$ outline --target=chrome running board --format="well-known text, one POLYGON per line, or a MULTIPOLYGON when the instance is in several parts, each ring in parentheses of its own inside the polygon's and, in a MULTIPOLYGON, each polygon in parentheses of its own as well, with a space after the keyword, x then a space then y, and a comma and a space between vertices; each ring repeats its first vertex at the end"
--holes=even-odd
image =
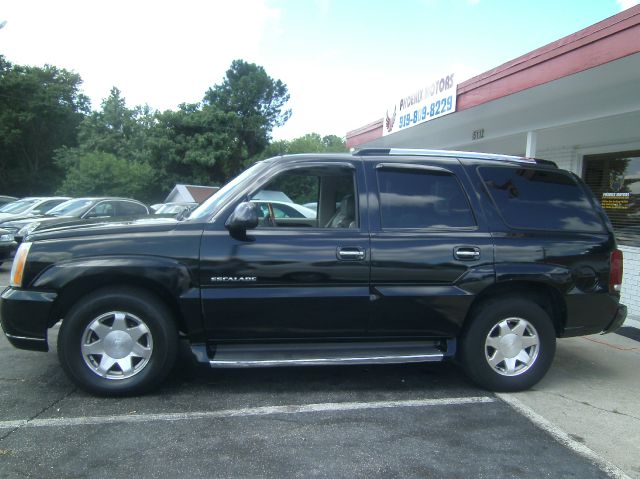
POLYGON ((207 347, 203 345, 193 345, 192 350, 198 361, 207 363, 213 368, 241 368, 291 366, 335 365, 380 364, 431 362, 441 361, 455 352, 455 341, 396 342, 329 343, 271 344, 220 344, 207 347))

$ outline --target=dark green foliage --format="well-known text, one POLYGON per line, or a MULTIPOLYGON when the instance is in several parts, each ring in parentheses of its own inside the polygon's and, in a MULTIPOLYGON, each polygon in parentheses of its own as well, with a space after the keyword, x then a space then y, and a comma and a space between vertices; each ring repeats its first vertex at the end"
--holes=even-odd
POLYGON ((129 161, 112 154, 98 151, 90 152, 77 151, 72 161, 74 165, 68 172, 62 184, 59 189, 61 193, 72 196, 114 196, 131 197, 149 201, 148 195, 154 182, 155 173, 153 169, 148 163, 140 161, 129 161))
POLYGON ((348 151, 344 140, 336 135, 329 135, 322 137, 317 133, 310 133, 290 141, 282 140, 271 143, 265 150, 262 156, 264 158, 286 154, 309 153, 336 153, 348 151))
MULTIPOLYGON (((288 121, 292 111, 285 108, 289 95, 285 84, 268 76, 263 67, 240 60, 233 61, 222 82, 211 87, 204 96, 202 103, 181 105, 176 111, 157 112, 146 106, 128 107, 120 91, 114 87, 98 111, 90 111, 88 99, 80 93, 81 76, 50 66, 41 68, 12 65, 0 55, 0 193, 16 195, 62 193, 69 195, 113 195, 134 197, 150 203, 161 201, 176 183, 211 185, 223 184, 258 159, 285 153, 346 151, 344 140, 336 136, 322 136, 313 133, 291 141, 270 142, 272 130, 288 121)), ((301 197, 312 196, 313 185, 302 184, 298 188, 301 197)))
POLYGON ((53 160, 54 151, 64 145, 73 146, 77 143, 77 129, 85 115, 89 113, 89 103, 87 97, 80 93, 81 78, 77 74, 51 66, 35 67, 13 65, 0 56, 0 193, 18 196, 53 193, 63 177, 63 173, 53 160))
POLYGON ((291 115, 291 111, 283 108, 290 98, 285 84, 268 76, 263 67, 240 60, 234 60, 222 84, 210 88, 204 98, 203 110, 213 109, 221 115, 222 122, 218 126, 221 131, 235 140, 230 143, 230 153, 225 162, 221 164, 218 173, 228 178, 234 176, 242 170, 248 160, 255 159, 269 144, 273 128, 284 125, 291 115))
POLYGON ((78 130, 79 146, 70 148, 66 147, 57 150, 55 163, 67 173, 59 187, 57 193, 74 196, 94 196, 107 195, 131 197, 149 202, 157 200, 167 192, 158 190, 156 183, 159 175, 151 165, 152 147, 150 132, 155 126, 154 114, 146 107, 127 108, 125 100, 117 88, 113 88, 108 98, 103 101, 101 110, 90 114, 85 117, 78 130))

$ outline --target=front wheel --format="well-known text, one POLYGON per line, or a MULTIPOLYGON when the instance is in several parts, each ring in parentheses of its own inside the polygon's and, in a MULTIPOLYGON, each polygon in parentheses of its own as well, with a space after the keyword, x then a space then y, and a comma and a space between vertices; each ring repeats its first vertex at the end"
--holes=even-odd
POLYGON ((169 310, 152 295, 143 290, 128 288, 105 288, 84 297, 73 307, 62 323, 58 339, 58 353, 62 367, 71 379, 82 388, 94 394, 113 396, 138 394, 146 392, 159 385, 171 370, 176 361, 178 335, 175 323, 169 310))
POLYGON ((470 318, 461 338, 460 359, 465 370, 471 379, 484 388, 495 391, 520 391, 532 387, 546 374, 553 360, 555 352, 555 330, 548 314, 538 305, 532 301, 515 298, 486 301, 470 318))

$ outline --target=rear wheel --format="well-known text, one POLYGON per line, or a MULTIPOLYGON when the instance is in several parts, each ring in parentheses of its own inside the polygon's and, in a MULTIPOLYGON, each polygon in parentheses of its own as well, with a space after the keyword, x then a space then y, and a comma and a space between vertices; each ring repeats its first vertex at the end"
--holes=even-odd
POLYGON ((555 329, 547 313, 537 304, 528 300, 516 298, 491 300, 481 305, 471 318, 461 338, 460 356, 464 369, 472 380, 486 389, 497 391, 518 391, 530 388, 544 376, 552 363, 555 352, 555 329))
POLYGON ((110 396, 138 394, 146 392, 159 385, 166 377, 175 363, 177 352, 178 333, 170 311, 152 295, 143 290, 127 288, 107 288, 95 292, 81 299, 71 310, 63 321, 58 338, 58 353, 63 369, 75 383, 91 393, 110 396))

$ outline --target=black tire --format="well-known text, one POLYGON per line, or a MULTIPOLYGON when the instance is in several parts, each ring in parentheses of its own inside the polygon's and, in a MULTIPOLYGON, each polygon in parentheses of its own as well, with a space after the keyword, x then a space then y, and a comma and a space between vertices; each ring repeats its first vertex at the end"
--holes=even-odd
POLYGON ((470 318, 460 338, 459 358, 466 373, 479 386, 492 391, 512 392, 525 390, 530 388, 543 378, 551 365, 555 354, 556 340, 555 330, 549 316, 544 309, 532 301, 518 298, 491 299, 480 305, 470 318))
POLYGON ((111 287, 98 290, 84 297, 75 304, 63 320, 57 342, 59 359, 65 372, 77 385, 91 393, 104 396, 120 396, 146 393, 159 385, 171 371, 176 361, 178 345, 178 332, 172 313, 155 296, 144 290, 135 288, 111 287))

